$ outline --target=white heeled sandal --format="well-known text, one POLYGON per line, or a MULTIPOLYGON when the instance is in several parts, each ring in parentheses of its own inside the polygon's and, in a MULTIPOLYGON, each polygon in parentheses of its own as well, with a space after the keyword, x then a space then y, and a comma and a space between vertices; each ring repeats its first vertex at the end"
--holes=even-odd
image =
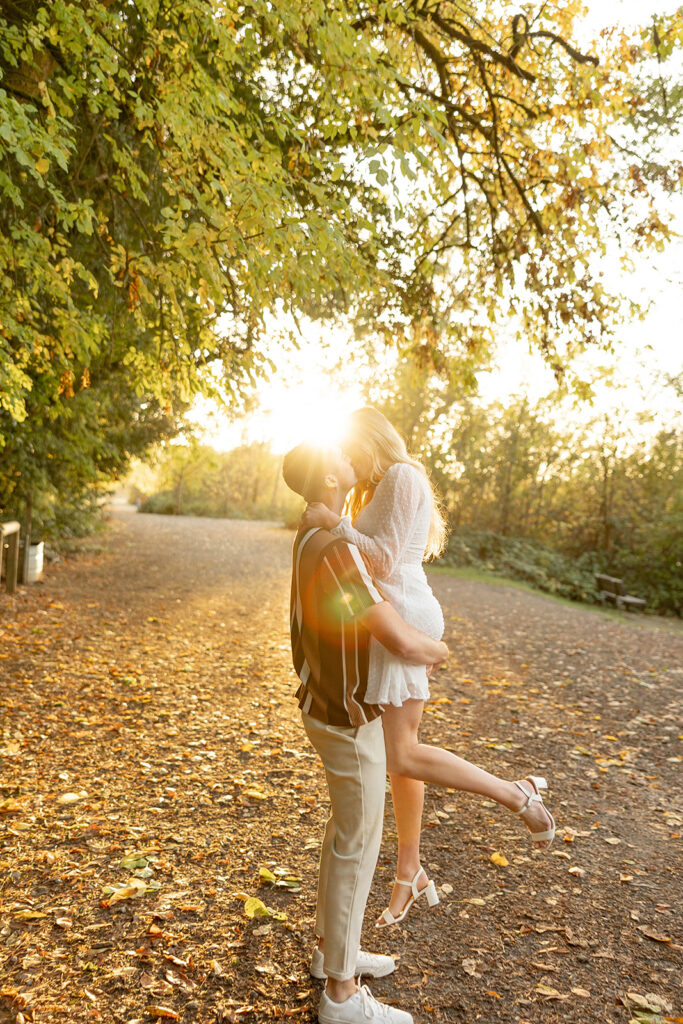
POLYGON ((530 837, 533 843, 546 841, 548 845, 538 852, 544 852, 549 849, 555 836, 556 826, 553 816, 543 801, 540 790, 548 790, 548 784, 545 778, 531 775, 526 777, 524 781, 530 782, 533 788, 531 793, 519 782, 515 780, 515 784, 526 798, 526 802, 520 810, 512 813, 520 817, 532 803, 542 803, 551 821, 551 827, 543 832, 531 833, 530 837))
POLYGON ((395 917, 388 908, 383 911, 379 921, 375 922, 375 927, 380 929, 392 926, 403 921, 411 907, 420 897, 425 896, 429 907, 437 906, 439 899, 433 880, 429 881, 426 887, 420 890, 416 887, 418 879, 424 870, 420 866, 412 881, 407 881, 396 878, 394 883, 408 886, 411 890, 411 895, 407 903, 399 915, 395 917))

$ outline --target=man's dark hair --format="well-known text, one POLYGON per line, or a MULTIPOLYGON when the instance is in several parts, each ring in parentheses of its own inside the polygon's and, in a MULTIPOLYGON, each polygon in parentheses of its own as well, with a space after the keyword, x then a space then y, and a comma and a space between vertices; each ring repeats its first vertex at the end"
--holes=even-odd
POLYGON ((282 471, 284 480, 288 487, 300 495, 307 501, 319 500, 323 489, 325 476, 330 470, 330 450, 307 443, 301 443, 284 456, 282 471))

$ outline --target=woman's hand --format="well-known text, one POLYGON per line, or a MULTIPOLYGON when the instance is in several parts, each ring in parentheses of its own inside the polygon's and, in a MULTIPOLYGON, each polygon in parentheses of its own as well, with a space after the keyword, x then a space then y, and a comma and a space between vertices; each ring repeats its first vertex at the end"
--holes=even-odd
POLYGON ((302 525, 305 529, 320 528, 330 530, 338 525, 341 520, 340 516, 333 512, 323 502, 312 502, 307 505, 301 520, 302 525))

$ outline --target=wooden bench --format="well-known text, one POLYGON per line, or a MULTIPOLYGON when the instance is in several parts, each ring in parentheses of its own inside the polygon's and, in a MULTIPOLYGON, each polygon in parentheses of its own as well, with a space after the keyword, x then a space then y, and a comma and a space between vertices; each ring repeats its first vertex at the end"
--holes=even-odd
POLYGON ((599 594, 601 601, 604 605, 607 601, 612 601, 618 609, 626 608, 643 609, 647 605, 645 600, 634 596, 627 593, 623 582, 621 579, 601 574, 595 574, 595 579, 600 593, 599 594))

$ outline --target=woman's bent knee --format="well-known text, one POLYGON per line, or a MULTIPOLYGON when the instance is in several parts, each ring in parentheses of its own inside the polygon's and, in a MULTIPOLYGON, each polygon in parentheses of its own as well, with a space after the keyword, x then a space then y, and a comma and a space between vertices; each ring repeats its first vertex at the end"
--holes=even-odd
POLYGON ((414 762, 410 751, 402 750, 391 751, 387 749, 387 769, 390 774, 401 775, 411 777, 411 770, 414 766, 414 762))

